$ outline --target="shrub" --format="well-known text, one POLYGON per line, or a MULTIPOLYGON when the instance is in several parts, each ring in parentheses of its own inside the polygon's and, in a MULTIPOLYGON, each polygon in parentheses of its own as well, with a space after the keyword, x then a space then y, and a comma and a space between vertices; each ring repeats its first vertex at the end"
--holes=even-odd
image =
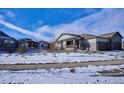
POLYGON ((71 74, 72 73, 75 73, 75 69, 70 69, 71 74))
POLYGON ((18 53, 26 53, 27 51, 26 47, 22 46, 18 46, 16 50, 18 53))

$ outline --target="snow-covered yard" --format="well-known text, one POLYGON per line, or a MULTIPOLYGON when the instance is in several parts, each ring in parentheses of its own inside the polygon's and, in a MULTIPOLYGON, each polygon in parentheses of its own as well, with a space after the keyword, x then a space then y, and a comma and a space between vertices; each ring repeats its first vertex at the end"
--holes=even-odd
POLYGON ((97 53, 93 53, 89 54, 83 53, 45 53, 47 52, 43 53, 44 52, 40 53, 28 53, 21 55, 13 53, 15 54, 13 54, 1 53, 0 56, 0 64, 8 64, 27 63, 27 64, 32 63, 56 63, 71 62, 79 62, 94 61, 112 60, 117 59, 124 59, 124 51, 115 51, 117 52, 113 52, 97 53))
MULTIPOLYGON (((124 64, 119 64, 121 65, 116 65, 98 66, 92 66, 90 65, 86 67, 67 68, 57 69, 53 68, 49 69, 45 69, 29 70, 20 70, 16 71, 8 70, 0 70, 0 83, 4 84, 5 83, 14 84, 32 83, 38 84, 36 83, 65 83, 63 84, 70 83, 68 84, 75 83, 81 84, 83 83, 87 84, 88 83, 124 83, 124 64), (108 77, 107 74, 110 74, 108 77), (115 76, 112 75, 115 74, 115 76)), ((21 55, 17 54, 11 54, 1 53, 0 56, 0 64, 14 64, 28 63, 26 64, 35 63, 54 63, 73 62, 78 62, 97 61, 109 60, 120 59, 124 59, 124 51, 115 51, 111 52, 95 53, 88 54, 84 53, 48 53, 44 52, 40 53, 29 53, 21 55)))
POLYGON ((107 66, 91 66, 79 68, 80 67, 74 68, 69 68, 57 69, 51 68, 53 69, 46 69, 32 70, 28 70, 12 71, 6 70, 0 71, 0 83, 5 84, 3 83, 12 84, 23 84, 27 83, 29 84, 36 83, 34 84, 42 83, 40 84, 47 83, 55 83, 53 84, 60 83, 66 84, 69 83, 69 84, 76 83, 80 84, 85 83, 83 84, 92 83, 120 83, 124 83, 124 77, 122 76, 111 77, 105 76, 101 76, 99 72, 98 74, 98 71, 102 71, 107 70, 112 71, 113 69, 120 70, 123 76, 123 71, 124 65, 112 65, 114 66, 109 65, 107 66))

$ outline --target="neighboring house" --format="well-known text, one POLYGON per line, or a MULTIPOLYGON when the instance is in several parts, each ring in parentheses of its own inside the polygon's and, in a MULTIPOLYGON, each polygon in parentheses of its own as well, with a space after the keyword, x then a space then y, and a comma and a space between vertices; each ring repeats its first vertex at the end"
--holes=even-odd
POLYGON ((16 47, 16 40, 13 38, 4 33, 5 32, 0 31, 0 50, 3 51, 9 51, 10 52, 15 51, 16 47))
POLYGON ((49 47, 49 43, 44 41, 38 41, 27 38, 23 38, 25 39, 20 39, 19 41, 19 45, 26 47, 28 49, 34 49, 32 48, 37 49, 47 49, 49 47))
POLYGON ((20 39, 19 41, 19 45, 22 46, 26 47, 27 49, 32 48, 38 48, 38 42, 36 41, 32 41, 34 40, 27 38, 23 38, 25 39, 20 39))
POLYGON ((38 44, 38 48, 41 49, 48 49, 49 47, 49 43, 45 41, 39 41, 38 44))
POLYGON ((121 50, 122 49, 121 45, 122 43, 122 38, 123 38, 119 32, 113 32, 111 33, 103 34, 98 36, 89 34, 76 35, 74 34, 64 33, 59 36, 55 43, 55 49, 60 50, 84 50, 99 51, 117 50, 121 50))

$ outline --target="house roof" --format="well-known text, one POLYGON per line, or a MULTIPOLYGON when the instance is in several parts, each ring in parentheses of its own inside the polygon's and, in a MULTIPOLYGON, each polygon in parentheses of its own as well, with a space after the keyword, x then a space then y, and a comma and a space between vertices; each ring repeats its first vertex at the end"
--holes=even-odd
POLYGON ((12 37, 11 37, 2 31, 0 31, 0 37, 10 39, 16 39, 12 37))
POLYGON ((9 37, 11 36, 9 36, 3 32, 1 30, 0 32, 0 36, 9 37))
POLYGON ((22 38, 24 39, 20 39, 19 41, 24 42, 33 42, 33 40, 28 38, 22 38))
POLYGON ((118 32, 110 32, 112 33, 108 33, 100 35, 101 37, 110 38, 117 34, 121 36, 121 38, 123 38, 121 34, 118 32))
POLYGON ((75 37, 79 37, 82 38, 82 36, 74 34, 67 33, 63 33, 56 39, 55 43, 62 35, 70 35, 75 37))
POLYGON ((79 35, 67 33, 63 33, 57 38, 55 42, 63 35, 69 35, 77 37, 82 37, 86 39, 100 38, 104 38, 107 39, 112 37, 117 34, 120 35, 121 38, 123 38, 121 34, 118 32, 113 32, 109 33, 103 34, 97 36, 95 35, 89 34, 85 34, 79 35))
POLYGON ((81 36, 85 38, 86 39, 96 38, 97 36, 96 35, 88 34, 82 34, 81 36))

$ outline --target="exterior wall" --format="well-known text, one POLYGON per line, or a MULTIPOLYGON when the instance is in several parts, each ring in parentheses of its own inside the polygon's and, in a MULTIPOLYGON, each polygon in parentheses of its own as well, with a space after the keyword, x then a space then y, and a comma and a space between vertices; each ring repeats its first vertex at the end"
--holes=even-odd
POLYGON ((122 42, 122 49, 124 49, 124 42, 122 42))
POLYGON ((88 40, 89 44, 89 50, 92 51, 96 51, 97 49, 96 45, 97 47, 96 42, 96 38, 92 39, 90 39, 88 40))
POLYGON ((110 40, 106 38, 96 38, 97 44, 96 42, 97 46, 97 50, 102 51, 106 51, 110 50, 110 40))
POLYGON ((82 44, 81 39, 67 39, 69 40, 60 41, 55 43, 55 48, 58 50, 70 50, 81 49, 81 42, 82 44), (72 41, 74 43, 71 45, 67 45, 67 41, 72 41), (75 43, 79 42, 78 43, 78 44, 75 43))
POLYGON ((74 48, 72 47, 67 47, 66 45, 66 41, 63 41, 55 43, 55 48, 58 50, 74 50, 74 48))
POLYGON ((10 52, 15 51, 16 47, 16 41, 14 39, 10 38, 1 38, 0 36, 0 50, 5 51, 9 51, 10 52))
POLYGON ((83 43, 85 48, 83 49, 87 50, 94 51, 101 50, 99 51, 108 50, 109 46, 109 39, 101 38, 96 38, 92 39, 84 40, 83 43))
POLYGON ((55 50, 61 50, 60 43, 61 42, 56 42, 55 45, 55 50))
POLYGON ((112 37, 111 40, 111 50, 121 50, 122 48, 122 38, 118 35, 116 35, 112 37))

